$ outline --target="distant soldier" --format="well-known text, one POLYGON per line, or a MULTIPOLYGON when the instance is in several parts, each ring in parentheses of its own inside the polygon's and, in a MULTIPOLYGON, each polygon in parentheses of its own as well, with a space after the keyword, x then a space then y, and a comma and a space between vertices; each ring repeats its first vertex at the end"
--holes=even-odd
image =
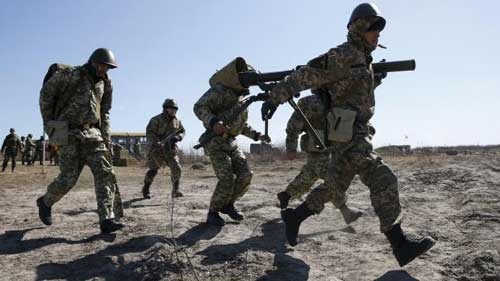
MULTIPOLYGON (((287 135, 286 140, 286 149, 288 158, 292 160, 296 157, 299 134, 304 133, 301 137, 301 150, 307 153, 307 162, 302 168, 300 172, 288 185, 285 191, 278 193, 278 197, 281 209, 286 209, 290 199, 297 199, 310 190, 312 185, 319 179, 325 179, 330 159, 330 152, 327 150, 322 151, 317 148, 319 144, 316 144, 311 134, 307 129, 303 120, 298 112, 294 112, 288 122, 286 130, 287 135)), ((298 105, 306 116, 317 133, 325 143, 326 124, 324 117, 326 113, 328 94, 318 90, 314 90, 312 95, 302 98, 298 101, 298 105)), ((364 213, 357 209, 348 207, 345 201, 334 201, 331 202, 340 210, 345 222, 349 224, 358 219, 364 213)))
POLYGON ((40 139, 35 142, 35 153, 34 157, 33 162, 39 161, 40 165, 43 165, 43 161, 46 159, 43 159, 44 141, 44 137, 42 136, 41 135, 40 139))
POLYGON ((24 157, 25 153, 26 139, 24 136, 21 136, 21 147, 20 151, 21 155, 21 159, 22 165, 25 165, 25 161, 26 162, 24 157))
POLYGON ((34 150, 36 145, 33 141, 32 138, 32 134, 28 134, 26 140, 24 154, 23 158, 24 156, 27 165, 32 165, 34 164, 33 153, 34 150))
POLYGON ((163 112, 153 117, 149 122, 146 129, 146 135, 148 143, 148 157, 147 164, 149 169, 146 174, 144 180, 144 185, 142 189, 143 197, 148 199, 151 198, 150 191, 150 187, 157 173, 159 168, 165 165, 171 168, 171 173, 172 189, 171 193, 174 198, 181 197, 184 195, 180 190, 181 167, 179 162, 179 158, 177 154, 177 142, 181 141, 185 134, 185 130, 181 122, 176 115, 178 108, 177 103, 172 99, 166 99, 163 104, 163 112))
POLYGON ((39 208, 39 217, 45 225, 52 225, 51 207, 57 202, 75 185, 82 170, 85 165, 89 166, 94 178, 98 214, 101 233, 109 233, 121 229, 124 225, 114 221, 115 216, 114 209, 115 194, 117 193, 115 178, 108 154, 108 150, 111 142, 109 112, 111 108, 112 92, 112 86, 107 74, 108 70, 117 67, 114 54, 109 50, 102 47, 94 51, 85 65, 76 67, 53 65, 57 69, 51 73, 52 66, 47 75, 40 93, 40 107, 46 132, 49 136, 52 143, 58 143, 60 150, 60 173, 47 188, 47 192, 36 200, 39 208))
POLYGON ((238 77, 238 72, 250 70, 243 58, 237 58, 213 75, 210 79, 210 88, 195 104, 193 109, 196 116, 200 119, 207 130, 200 138, 200 143, 204 144, 205 151, 210 157, 214 171, 218 179, 217 185, 212 196, 206 222, 212 225, 221 226, 225 224, 224 219, 220 217, 219 212, 228 215, 232 220, 240 221, 244 219, 244 214, 236 209, 235 202, 246 193, 250 185, 252 177, 252 172, 245 156, 238 146, 236 138, 240 133, 256 141, 260 140, 270 142, 269 137, 261 134, 253 129, 247 124, 248 110, 242 111, 235 119, 231 120, 231 112, 237 112, 245 96, 249 94, 249 90, 240 84, 238 77), (215 136, 206 143, 202 140, 208 133, 215 136))
POLYGON ((141 150, 141 146, 138 140, 136 139, 135 143, 133 145, 133 154, 135 158, 139 161, 141 161, 143 158, 141 150))
POLYGON ((49 153, 49 158, 50 164, 52 164, 56 166, 58 165, 58 145, 56 144, 50 144, 48 145, 49 153))
POLYGON ((9 158, 11 161, 11 169, 13 173, 15 171, 16 163, 16 158, 17 154, 21 149, 21 143, 20 139, 16 133, 15 135, 15 130, 16 129, 12 128, 10 130, 10 134, 6 136, 3 142, 1 149, 1 153, 4 153, 4 159, 2 165, 2 172, 4 172, 8 164, 9 158))

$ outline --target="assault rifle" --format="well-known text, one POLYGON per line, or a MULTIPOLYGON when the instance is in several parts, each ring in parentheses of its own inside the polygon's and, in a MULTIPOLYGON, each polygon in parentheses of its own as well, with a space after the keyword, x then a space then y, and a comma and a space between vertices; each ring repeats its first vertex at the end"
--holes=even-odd
MULTIPOLYGON (((229 116, 224 119, 229 120, 234 120, 245 110, 254 102, 259 101, 264 101, 268 99, 270 94, 266 93, 258 93, 260 94, 250 96, 250 97, 246 98, 240 106, 231 112, 229 116)), ((207 129, 202 135, 199 140, 199 144, 198 144, 193 147, 194 149, 198 149, 209 143, 213 138, 217 136, 212 130, 207 129)))
MULTIPOLYGON (((261 73, 253 71, 239 72, 239 78, 240 82, 244 87, 257 86, 264 91, 267 96, 274 86, 280 81, 297 70, 305 66, 302 65, 298 65, 295 70, 291 70, 275 72, 261 73)), ((414 70, 416 66, 415 60, 403 60, 401 61, 397 61, 373 63, 372 67, 375 74, 381 74, 389 72, 410 71, 414 70)), ((327 149, 324 143, 312 126, 306 116, 292 98, 287 101, 292 107, 301 117, 318 145, 320 150, 327 149)), ((267 126, 268 119, 266 117, 265 121, 267 126)))
POLYGON ((172 146, 171 140, 174 136, 179 134, 182 131, 181 128, 179 128, 175 130, 162 139, 159 143, 166 151, 171 152, 173 147, 172 146))

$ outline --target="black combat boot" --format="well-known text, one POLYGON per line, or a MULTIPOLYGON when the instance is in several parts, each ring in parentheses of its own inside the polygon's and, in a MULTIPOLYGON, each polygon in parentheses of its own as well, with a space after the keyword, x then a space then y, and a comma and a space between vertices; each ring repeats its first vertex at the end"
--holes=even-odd
POLYGON ((51 213, 51 207, 47 206, 44 202, 43 200, 43 196, 37 199, 36 202, 39 209, 39 217, 44 224, 46 225, 50 225, 52 224, 51 213))
POLYGON ((178 180, 174 181, 173 180, 172 193, 172 197, 175 198, 183 197, 184 196, 182 192, 180 191, 179 190, 180 181, 178 180))
POLYGON ((103 220, 105 221, 100 222, 100 229, 102 234, 106 234, 114 232, 124 227, 124 225, 120 223, 117 223, 110 219, 103 220))
POLYGON ((297 240, 299 231, 300 225, 305 219, 314 214, 314 212, 307 207, 305 201, 295 209, 290 208, 284 209, 286 210, 281 211, 281 216, 285 225, 286 237, 290 245, 294 246, 298 244, 297 240))
POLYGON ((288 207, 289 201, 291 197, 286 191, 282 191, 277 194, 277 197, 279 201, 280 207, 280 209, 286 209, 288 207))
POLYGON ((142 189, 143 198, 146 199, 150 199, 151 197, 150 193, 150 189, 151 183, 144 183, 144 185, 142 189))
POLYGON ((222 208, 221 213, 228 215, 230 218, 236 221, 240 221, 244 219, 244 215, 241 211, 237 210, 234 206, 234 203, 230 204, 229 204, 222 208))
POLYGON ((417 257, 424 253, 434 246, 435 240, 428 236, 419 239, 411 238, 407 237, 403 232, 399 224, 393 226, 393 228, 385 233, 385 234, 389 241, 393 250, 393 253, 400 266, 404 266, 413 260, 417 257))
POLYGON ((224 226, 225 224, 225 223, 224 219, 221 218, 218 212, 213 212, 209 211, 206 222, 207 224, 217 226, 224 226))

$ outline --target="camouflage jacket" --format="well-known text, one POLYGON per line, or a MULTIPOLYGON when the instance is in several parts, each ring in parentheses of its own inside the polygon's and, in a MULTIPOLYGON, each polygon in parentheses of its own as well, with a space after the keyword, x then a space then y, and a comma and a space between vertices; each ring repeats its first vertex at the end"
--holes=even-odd
POLYGON ((21 143, 20 139, 17 134, 13 133, 14 134, 10 133, 12 134, 7 135, 4 140, 1 149, 1 151, 7 151, 11 153, 16 153, 21 150, 21 143))
POLYGON ((286 101, 297 93, 310 88, 321 88, 327 90, 330 96, 330 106, 356 111, 356 124, 364 128, 374 114, 375 105, 374 90, 381 81, 375 81, 373 70, 371 64, 372 60, 371 53, 373 50, 368 49, 361 35, 371 22, 359 21, 349 28, 348 41, 336 47, 331 49, 326 53, 310 61, 305 67, 301 68, 285 78, 282 82, 273 88, 269 101, 275 105, 277 105, 286 101))
MULTIPOLYGON (((314 94, 314 95, 307 96, 300 99, 297 104, 303 112, 310 122, 312 126, 325 143, 326 124, 325 119, 326 112, 325 114, 326 107, 318 95, 314 94)), ((302 135, 301 140, 301 149, 307 152, 313 152, 306 148, 310 146, 304 142, 314 142, 313 138, 308 132, 307 127, 300 114, 294 111, 288 122, 286 130, 286 151, 297 151, 299 134, 305 133, 308 135, 302 135)))
POLYGON ((182 139, 185 135, 185 130, 180 120, 176 117, 172 118, 166 114, 161 113, 151 118, 147 126, 146 131, 146 135, 148 142, 149 149, 153 149, 157 143, 162 141, 169 135, 174 132, 178 130, 177 135, 182 139))
POLYGON ((247 124, 248 116, 248 110, 245 110, 232 120, 230 120, 233 114, 242 104, 244 97, 233 90, 220 84, 217 84, 209 89, 194 105, 193 110, 196 116, 202 121, 204 126, 207 130, 211 130, 213 125, 218 121, 222 121, 229 129, 229 135, 235 137, 241 134, 257 141, 259 135, 257 131, 256 131, 247 124))
POLYGON ((27 138, 25 144, 25 151, 29 151, 35 148, 36 145, 35 144, 31 138, 27 138))
POLYGON ((95 81, 85 68, 85 66, 65 69, 55 72, 51 78, 44 84, 41 90, 39 103, 44 124, 51 120, 67 121, 70 129, 80 129, 87 126, 99 127, 104 141, 110 141, 110 124, 109 113, 111 108, 112 94, 112 85, 109 79, 105 81, 101 79, 95 81))

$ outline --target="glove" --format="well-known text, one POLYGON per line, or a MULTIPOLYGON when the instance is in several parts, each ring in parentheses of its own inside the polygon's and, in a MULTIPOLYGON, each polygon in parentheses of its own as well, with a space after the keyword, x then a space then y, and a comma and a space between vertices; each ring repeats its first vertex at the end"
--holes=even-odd
MULTIPOLYGON (((379 72, 374 74, 374 78, 379 82, 381 82, 381 80, 386 78, 387 76, 387 72, 379 72)), ((387 60, 383 59, 379 62, 384 62, 387 60)))
POLYGON ((271 138, 267 135, 263 135, 259 133, 258 136, 258 140, 268 143, 272 142, 271 141, 271 138))
POLYGON ((174 144, 180 141, 181 141, 181 137, 178 135, 174 135, 170 137, 168 141, 169 143, 174 144))
POLYGON ((267 119, 271 119, 273 115, 277 108, 277 106, 276 106, 269 101, 265 101, 262 105, 261 110, 261 114, 263 122, 264 121, 267 119))

